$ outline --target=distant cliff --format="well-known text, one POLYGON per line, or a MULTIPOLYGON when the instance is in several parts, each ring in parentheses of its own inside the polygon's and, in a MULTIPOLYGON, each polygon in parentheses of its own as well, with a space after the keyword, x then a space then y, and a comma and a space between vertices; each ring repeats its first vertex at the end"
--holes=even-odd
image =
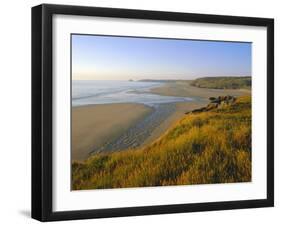
POLYGON ((247 76, 248 77, 244 76, 245 77, 205 77, 196 79, 191 82, 191 85, 197 87, 202 88, 221 89, 250 89, 251 87, 251 77, 247 76))

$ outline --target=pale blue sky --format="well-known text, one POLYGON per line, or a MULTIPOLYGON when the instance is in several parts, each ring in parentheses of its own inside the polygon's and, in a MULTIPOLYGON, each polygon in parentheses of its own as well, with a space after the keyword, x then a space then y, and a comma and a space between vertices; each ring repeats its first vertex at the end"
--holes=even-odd
POLYGON ((104 80, 153 79, 191 79, 199 77, 214 76, 251 76, 251 43, 226 42, 210 41, 178 40, 172 39, 141 38, 108 36, 81 35, 72 35, 72 79, 104 80))

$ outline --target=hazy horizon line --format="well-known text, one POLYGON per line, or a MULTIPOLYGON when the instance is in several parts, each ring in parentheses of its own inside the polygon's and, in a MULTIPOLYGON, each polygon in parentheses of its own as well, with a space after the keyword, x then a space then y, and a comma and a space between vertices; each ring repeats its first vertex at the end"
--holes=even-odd
POLYGON ((207 78, 222 77, 252 77, 252 75, 227 75, 223 76, 200 76, 192 78, 185 78, 187 79, 179 78, 154 78, 156 79, 151 78, 133 79, 134 78, 130 79, 82 79, 72 78, 72 80, 77 80, 94 81, 134 81, 151 80, 183 80, 181 81, 189 80, 193 80, 201 78, 207 78))

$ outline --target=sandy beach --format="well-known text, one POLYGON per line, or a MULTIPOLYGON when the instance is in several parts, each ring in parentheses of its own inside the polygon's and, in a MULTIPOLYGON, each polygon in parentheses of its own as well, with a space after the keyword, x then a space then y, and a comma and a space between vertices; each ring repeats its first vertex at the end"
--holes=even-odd
POLYGON ((116 139, 119 135, 123 133, 136 123, 141 120, 153 110, 151 108, 140 104, 101 104, 97 105, 78 107, 73 107, 72 112, 72 160, 83 160, 87 158, 91 152, 105 143, 112 140, 116 139))
POLYGON ((223 90, 200 88, 190 86, 188 81, 179 82, 165 83, 160 87, 152 88, 149 92, 164 96, 171 96, 190 97, 194 100, 189 102, 169 103, 161 104, 151 107, 141 104, 128 103, 120 104, 100 104, 77 107, 73 107, 72 112, 72 160, 77 161, 81 161, 85 159, 91 154, 103 152, 110 152, 123 150, 147 145, 161 136, 174 123, 184 116, 185 113, 197 108, 201 108, 209 102, 208 98, 212 96, 229 95, 239 96, 249 94, 251 90, 233 90, 221 89, 223 90))

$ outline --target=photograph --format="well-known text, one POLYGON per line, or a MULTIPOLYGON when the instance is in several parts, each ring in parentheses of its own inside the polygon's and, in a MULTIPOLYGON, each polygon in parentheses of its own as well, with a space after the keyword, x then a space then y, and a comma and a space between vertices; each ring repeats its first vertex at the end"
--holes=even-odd
POLYGON ((70 43, 71 59, 71 190, 131 188, 165 186, 252 182, 252 112, 251 108, 252 60, 252 43, 216 40, 177 39, 167 38, 118 36, 72 33, 70 43))
POLYGON ((183 10, 164 8, 160 10, 149 5, 146 9, 136 8, 122 8, 75 5, 40 4, 32 7, 31 58, 31 114, 32 137, 31 166, 31 218, 44 222, 50 221, 74 220, 197 212, 270 207, 274 206, 274 22, 273 17, 256 17, 252 15, 216 11, 205 14, 195 10, 191 13, 183 10))

